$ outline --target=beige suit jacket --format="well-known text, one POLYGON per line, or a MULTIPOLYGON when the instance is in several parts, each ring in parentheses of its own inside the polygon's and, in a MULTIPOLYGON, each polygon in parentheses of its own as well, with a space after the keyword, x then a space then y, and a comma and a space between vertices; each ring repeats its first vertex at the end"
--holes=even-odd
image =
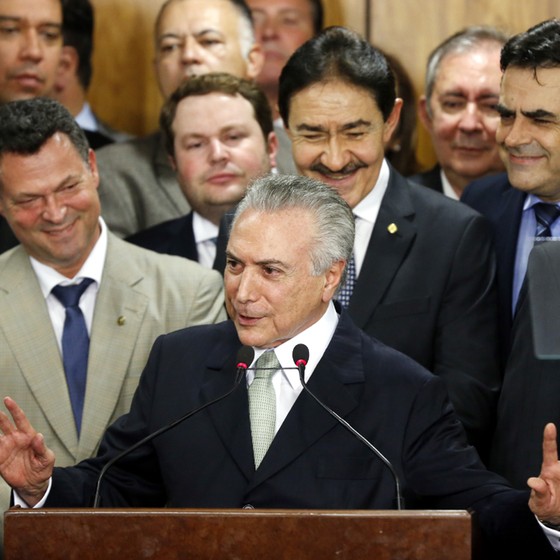
MULTIPOLYGON (((187 326, 217 322, 226 319, 223 302, 223 283, 221 275, 184 258, 158 254, 132 245, 109 233, 107 255, 96 303, 91 332, 87 383, 81 435, 79 440, 75 427, 61 358, 44 298, 26 252, 19 246, 0 256, 0 396, 12 396, 24 410, 34 427, 45 436, 46 444, 55 452, 57 466, 73 464, 95 453, 106 426, 127 411, 153 342, 158 335, 187 326)), ((0 504, 2 512, 9 507, 9 489, 2 480, 0 484, 0 504)))

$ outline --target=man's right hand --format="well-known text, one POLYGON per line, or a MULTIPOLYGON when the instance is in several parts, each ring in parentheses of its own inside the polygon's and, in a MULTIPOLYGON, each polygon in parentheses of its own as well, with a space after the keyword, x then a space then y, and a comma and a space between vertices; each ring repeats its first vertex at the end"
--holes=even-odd
POLYGON ((0 474, 4 479, 30 507, 35 506, 43 497, 48 487, 49 480, 52 474, 55 460, 54 454, 45 444, 42 434, 37 433, 21 409, 11 397, 5 397, 4 403, 11 415, 13 423, 6 414, 0 410, 0 474))

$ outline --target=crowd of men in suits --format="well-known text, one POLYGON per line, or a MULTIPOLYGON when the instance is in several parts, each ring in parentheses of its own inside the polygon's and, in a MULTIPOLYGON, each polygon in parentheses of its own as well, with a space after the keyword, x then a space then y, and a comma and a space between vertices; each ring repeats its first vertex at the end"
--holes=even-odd
MULTIPOLYGON (((275 406, 272 441, 262 463, 252 464, 255 427, 250 418, 252 374, 243 393, 182 429, 184 453, 199 457, 188 477, 165 456, 174 436, 132 455, 107 484, 106 504, 140 505, 388 508, 392 493, 375 485, 389 474, 374 460, 362 485, 353 484, 355 458, 343 465, 348 474, 338 486, 326 475, 327 487, 301 478, 308 492, 297 492, 294 473, 305 466, 319 473, 322 455, 335 446, 354 458, 365 453, 310 409, 297 380, 289 376, 291 349, 302 338, 318 358, 309 362, 308 379, 334 409, 345 410, 387 453, 403 480, 407 500, 415 506, 472 508, 479 513, 489 550, 538 550, 551 555, 560 535, 560 504, 552 497, 560 482, 553 445, 555 430, 544 425, 560 421, 554 386, 559 352, 538 358, 542 301, 556 305, 555 284, 539 282, 559 257, 554 243, 535 244, 560 236, 558 160, 560 153, 560 22, 552 19, 511 38, 492 28, 471 27, 448 38, 430 55, 420 113, 439 157, 436 169, 407 179, 387 162, 385 151, 399 123, 403 101, 396 96, 396 76, 384 54, 349 30, 337 26, 321 32, 322 8, 310 0, 271 2, 235 0, 166 0, 155 22, 156 74, 164 99, 159 130, 146 137, 119 140, 93 152, 74 112, 47 98, 62 81, 63 44, 71 45, 69 4, 62 0, 0 0, 0 243, 0 321, 0 366, 12 420, 0 413, 1 506, 8 507, 11 487, 22 505, 87 505, 97 472, 108 459, 206 397, 216 396, 232 379, 236 349, 245 344, 257 350, 251 370, 265 349, 277 349, 278 364, 268 386, 275 406), (275 88, 262 66, 277 61, 275 49, 285 54, 275 88), (190 483, 218 479, 228 486, 200 496, 190 483), (300 25, 286 52, 284 21, 300 17, 300 25), (68 356, 85 339, 88 359, 82 367, 68 356), (69 305, 58 293, 81 285, 78 301, 69 305), (318 429, 297 442, 300 421, 318 429), (218 462, 223 470, 208 469, 208 463, 226 453, 239 456, 218 462), (187 361, 186 352, 198 357, 189 359, 188 384, 177 366, 187 361), (2 461, 8 451, 23 458, 8 468, 2 461), (228 414, 241 420, 235 430, 221 423, 228 414), (95 455, 100 456, 74 468, 63 468, 95 455), (158 337, 194 324, 205 326, 158 337), (155 465, 163 463, 170 473, 157 474, 155 465), (374 396, 376 386, 383 393, 383 407, 374 396), (219 370, 214 388, 206 375, 219 370), (377 409, 369 425, 363 413, 377 409), (253 83, 262 74, 263 90, 253 83)), ((88 82, 82 80, 82 108, 88 82)))

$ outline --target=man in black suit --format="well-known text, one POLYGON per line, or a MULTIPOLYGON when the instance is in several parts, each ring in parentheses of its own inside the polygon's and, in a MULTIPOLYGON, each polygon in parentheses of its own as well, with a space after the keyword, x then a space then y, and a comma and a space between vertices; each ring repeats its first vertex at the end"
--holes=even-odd
MULTIPOLYGON (((108 469, 101 485, 102 506, 257 508, 394 509, 396 492, 393 470, 409 507, 471 508, 477 513, 490 558, 497 553, 529 552, 542 560, 555 555, 527 504, 529 492, 513 490, 498 476, 484 469, 473 447, 466 443, 464 432, 448 400, 443 383, 412 360, 364 334, 332 300, 343 279, 353 247, 354 219, 350 207, 330 187, 306 177, 268 176, 255 182, 237 209, 228 245, 225 275, 226 303, 231 321, 179 331, 157 339, 130 410, 107 431, 98 456, 74 467, 53 469, 54 456, 11 398, 4 399, 15 421, 0 413, 0 472, 13 487, 22 506, 83 506, 90 503, 101 467, 116 454, 196 407, 226 394, 224 398, 127 455, 108 469), (391 469, 303 390, 293 356, 296 345, 306 345, 309 351, 303 376, 310 391, 381 449, 391 464, 391 469), (242 344, 253 347, 257 360, 245 358, 251 367, 239 388, 235 385, 237 353, 242 344), (259 390, 270 405, 259 413, 259 390), (263 363, 266 356, 273 358, 266 367, 263 363)), ((532 511, 544 521, 553 521, 560 508, 534 504, 548 496, 542 491, 531 498, 532 511)), ((556 483, 552 472, 532 484, 556 483)))
POLYGON ((367 333, 408 355, 444 380, 452 401, 472 443, 485 455, 500 382, 497 359, 494 272, 495 266, 489 226, 481 216, 464 205, 408 181, 387 164, 384 158, 384 148, 398 122, 402 101, 395 98, 394 77, 384 56, 356 34, 342 28, 331 28, 308 42, 295 53, 284 68, 280 81, 279 107, 292 139, 294 159, 301 173, 332 185, 352 208, 356 217, 356 238, 354 253, 356 280, 348 307, 350 318, 367 333))
MULTIPOLYGON (((526 319, 516 317, 522 310, 527 263, 537 238, 560 237, 560 142, 560 20, 554 19, 543 22, 512 38, 504 47, 501 54, 502 83, 498 110, 501 116, 496 136, 508 174, 473 182, 466 190, 462 200, 487 216, 494 225, 498 266, 498 284, 500 308, 500 333, 503 360, 506 365, 503 391, 500 397, 498 425, 493 445, 490 465, 518 484, 528 471, 525 456, 532 448, 530 437, 545 421, 543 415, 527 405, 530 401, 539 409, 559 409, 560 403, 552 370, 558 365, 541 363, 534 355, 531 338, 519 334, 526 331, 526 319)), ((549 305, 556 305, 553 298, 549 305)))
POLYGON ((499 53, 508 36, 496 28, 483 26, 472 26, 464 29, 447 38, 434 49, 428 58, 425 81, 425 94, 420 97, 417 114, 430 135, 437 159, 437 165, 428 171, 411 176, 410 179, 457 200, 468 183, 477 178, 502 171, 503 167, 495 140, 498 117, 495 107, 498 99, 500 83, 499 53))
POLYGON ((182 83, 166 102, 162 110, 160 124, 168 154, 179 184, 192 212, 184 216, 155 225, 131 236, 126 240, 157 252, 181 256, 197 261, 210 268, 216 267, 216 261, 222 262, 220 268, 223 272, 224 231, 220 236, 220 223, 224 214, 232 209, 244 195, 249 182, 258 176, 268 173, 275 164, 277 141, 273 128, 272 115, 266 96, 254 83, 228 74, 211 73, 193 77, 182 83))

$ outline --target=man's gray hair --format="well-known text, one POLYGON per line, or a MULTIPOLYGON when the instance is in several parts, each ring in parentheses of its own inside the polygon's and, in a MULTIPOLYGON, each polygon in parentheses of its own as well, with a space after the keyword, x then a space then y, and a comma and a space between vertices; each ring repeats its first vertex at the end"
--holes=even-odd
MULTIPOLYGON (((258 212, 275 212, 293 209, 301 209, 307 211, 314 217, 315 229, 308 234, 312 236, 311 262, 312 274, 319 275, 328 270, 332 264, 341 260, 349 261, 353 251, 355 223, 351 208, 334 189, 319 181, 299 175, 269 174, 253 181, 237 208, 232 223, 232 229, 241 214, 247 210, 254 210, 258 212)), ((340 286, 344 285, 345 271, 340 286)))
POLYGON ((490 44, 496 44, 501 48, 505 44, 509 37, 505 32, 497 28, 490 26, 470 26, 450 36, 437 46, 431 53, 428 58, 425 81, 425 93, 427 100, 427 109, 430 113, 430 101, 435 85, 440 64, 446 57, 471 51, 490 44))

